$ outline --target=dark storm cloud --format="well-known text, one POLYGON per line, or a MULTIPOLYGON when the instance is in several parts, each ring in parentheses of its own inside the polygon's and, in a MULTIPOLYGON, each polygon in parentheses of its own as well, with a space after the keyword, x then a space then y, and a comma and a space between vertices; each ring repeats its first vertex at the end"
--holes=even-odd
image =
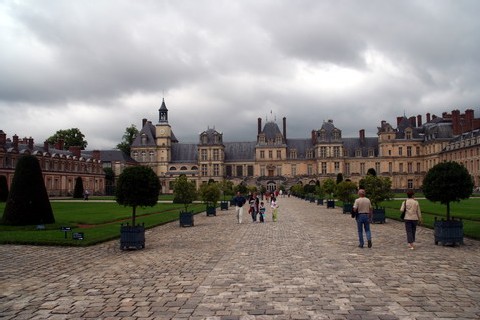
POLYGON ((359 128, 374 136, 381 119, 393 123, 398 115, 414 115, 472 108, 478 112, 480 69, 478 60, 480 23, 477 17, 480 7, 479 1, 380 1, 285 1, 125 1, 5 1, 0 3, 0 107, 2 115, 0 128, 10 134, 36 135, 37 140, 46 138, 57 130, 79 126, 89 142, 89 147, 113 147, 118 143, 126 127, 134 123, 139 127, 143 117, 156 123, 162 98, 166 99, 174 132, 182 142, 196 142, 198 133, 211 126, 223 132, 226 141, 255 140, 257 118, 280 121, 287 117, 288 136, 298 138, 310 137, 310 130, 320 128, 324 120, 332 119, 345 135, 357 136, 359 128), (33 129, 23 133, 18 130, 22 123, 33 129))

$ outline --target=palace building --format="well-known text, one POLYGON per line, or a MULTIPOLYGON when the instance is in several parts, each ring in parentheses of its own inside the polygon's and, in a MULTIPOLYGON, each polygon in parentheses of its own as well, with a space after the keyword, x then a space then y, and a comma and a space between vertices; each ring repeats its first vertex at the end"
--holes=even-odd
POLYGON ((320 128, 311 131, 311 136, 306 138, 288 138, 287 133, 287 119, 283 117, 281 127, 273 120, 262 123, 262 119, 258 118, 256 140, 241 142, 229 142, 224 140, 223 133, 211 128, 201 132, 197 143, 182 143, 178 141, 168 121, 168 110, 163 99, 159 112, 158 122, 154 124, 146 119, 142 119, 142 127, 131 147, 131 157, 140 164, 152 167, 161 181, 163 193, 172 193, 173 189, 172 183, 179 175, 184 174, 198 186, 210 180, 219 181, 226 179, 249 186, 266 187, 267 190, 274 190, 282 186, 286 189, 297 183, 312 184, 327 178, 336 179, 338 174, 357 183, 364 177, 369 169, 373 168, 379 176, 390 177, 393 190, 419 189, 427 171, 436 164, 443 161, 456 161, 464 165, 474 178, 475 186, 479 186, 480 174, 480 119, 474 117, 474 111, 468 108, 463 115, 457 109, 449 113, 444 112, 441 117, 427 114, 424 124, 421 116, 411 117, 397 117, 395 127, 385 121, 381 121, 376 137, 366 137, 364 129, 359 130, 358 137, 343 137, 341 129, 337 128, 331 120, 323 122, 320 128))

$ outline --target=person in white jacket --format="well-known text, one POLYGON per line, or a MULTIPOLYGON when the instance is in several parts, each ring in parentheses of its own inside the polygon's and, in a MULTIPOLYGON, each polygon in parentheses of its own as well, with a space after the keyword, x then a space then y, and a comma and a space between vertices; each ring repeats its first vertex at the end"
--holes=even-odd
POLYGON ((420 207, 418 201, 413 198, 414 192, 410 190, 407 193, 407 200, 402 203, 400 210, 401 212, 405 211, 405 215, 404 219, 407 238, 408 248, 412 250, 414 249, 416 230, 417 225, 422 224, 422 217, 420 207))

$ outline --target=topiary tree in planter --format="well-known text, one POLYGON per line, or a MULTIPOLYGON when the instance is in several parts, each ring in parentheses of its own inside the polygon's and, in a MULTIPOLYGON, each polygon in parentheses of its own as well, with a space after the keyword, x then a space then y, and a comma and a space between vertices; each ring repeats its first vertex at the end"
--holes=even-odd
POLYGON ((233 181, 223 179, 219 184, 220 189, 223 197, 223 199, 221 202, 221 210, 228 210, 229 203, 230 202, 226 200, 226 197, 231 198, 229 199, 233 198, 234 194, 233 189, 233 181))
POLYGON ((327 208, 334 208, 335 206, 334 196, 336 189, 336 185, 337 187, 335 180, 331 179, 332 178, 328 178, 324 180, 322 185, 324 190, 327 195, 327 208))
POLYGON ((374 208, 373 213, 373 222, 378 222, 383 223, 386 221, 384 208, 379 208, 379 204, 383 201, 391 199, 394 195, 390 188, 392 184, 390 178, 386 177, 379 177, 375 175, 369 174, 364 178, 360 180, 359 185, 361 189, 365 189, 366 195, 370 200, 374 208))
POLYGON ((463 199, 467 199, 472 195, 474 184, 473 180, 467 169, 456 162, 450 161, 437 164, 428 171, 423 181, 423 193, 428 200, 446 205, 446 220, 440 221, 435 220, 434 224, 435 238, 435 244, 441 242, 444 244, 451 243, 454 245, 457 243, 463 243, 463 221, 457 220, 450 216, 450 202, 458 202, 463 199))
POLYGON ((24 225, 34 225, 55 223, 55 220, 44 181, 40 165, 38 160, 35 156, 27 155, 19 158, 15 170, 9 194, 6 203, 2 220, 2 224, 19 226, 24 225))
POLYGON ((323 205, 323 201, 325 196, 325 193, 323 188, 319 181, 317 181, 315 188, 315 194, 317 198, 317 204, 319 205, 323 205))
POLYGON ((212 215, 216 215, 216 209, 217 203, 220 199, 221 195, 220 185, 216 182, 212 181, 211 182, 202 184, 200 187, 199 193, 202 200, 207 204, 206 211, 207 216, 212 215))
POLYGON ((116 202, 121 205, 132 207, 132 225, 121 226, 121 249, 125 249, 130 247, 145 248, 145 230, 143 225, 136 225, 136 208, 139 206, 143 207, 148 206, 153 206, 157 204, 160 187, 160 183, 158 178, 152 168, 145 166, 136 166, 125 168, 118 178, 116 190, 115 189, 116 202))
POLYGON ((343 202, 343 213, 351 213, 352 211, 353 203, 355 199, 355 194, 357 189, 357 185, 354 182, 345 180, 337 184, 336 189, 336 197, 343 202))
POLYGON ((195 183, 188 180, 186 175, 182 174, 174 181, 173 186, 174 198, 173 203, 179 203, 184 205, 185 210, 180 212, 180 226, 194 226, 193 213, 188 211, 188 206, 195 200, 196 200, 198 195, 195 183))

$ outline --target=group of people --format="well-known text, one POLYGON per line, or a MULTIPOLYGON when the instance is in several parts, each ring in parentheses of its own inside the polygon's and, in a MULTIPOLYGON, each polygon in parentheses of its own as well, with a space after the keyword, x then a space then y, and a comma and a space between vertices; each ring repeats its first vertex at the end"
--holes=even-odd
MULTIPOLYGON (((363 248, 364 246, 364 231, 367 241, 368 248, 372 248, 372 237, 370 227, 370 223, 372 222, 373 210, 370 200, 366 197, 366 193, 364 189, 360 189, 358 192, 359 197, 355 201, 353 207, 353 216, 356 219, 359 242, 358 247, 363 248)), ((414 250, 415 237, 417 225, 422 224, 422 217, 420 207, 418 201, 414 199, 414 192, 410 190, 407 193, 407 200, 402 203, 400 211, 404 213, 404 220, 408 246, 409 249, 414 250)))
MULTIPOLYGON (((256 193, 252 193, 248 198, 248 200, 239 193, 238 191, 236 196, 233 200, 235 205, 235 210, 238 223, 242 223, 243 219, 244 207, 248 205, 248 212, 252 218, 252 222, 258 222, 262 223, 266 222, 266 218, 267 210, 265 202, 261 201, 259 197, 256 193)), ((272 211, 272 221, 277 221, 278 211, 279 206, 275 195, 271 195, 267 200, 272 211)))

